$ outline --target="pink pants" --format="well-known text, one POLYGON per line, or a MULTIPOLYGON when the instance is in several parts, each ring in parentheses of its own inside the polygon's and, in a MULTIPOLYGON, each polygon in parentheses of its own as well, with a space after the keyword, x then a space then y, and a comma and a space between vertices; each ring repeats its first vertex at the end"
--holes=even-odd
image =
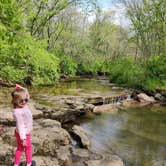
POLYGON ((26 142, 27 146, 23 146, 23 142, 20 138, 19 134, 15 129, 15 135, 17 143, 17 148, 15 153, 14 164, 19 164, 20 162, 21 155, 23 151, 25 151, 26 161, 27 164, 31 163, 32 159, 32 149, 31 138, 30 134, 27 134, 26 137, 26 142))

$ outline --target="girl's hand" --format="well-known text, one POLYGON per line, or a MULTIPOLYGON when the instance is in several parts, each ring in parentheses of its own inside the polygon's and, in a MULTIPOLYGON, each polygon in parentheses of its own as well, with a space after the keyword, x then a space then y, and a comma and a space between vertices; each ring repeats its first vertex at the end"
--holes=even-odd
POLYGON ((23 145, 24 147, 27 146, 26 140, 23 140, 23 145))

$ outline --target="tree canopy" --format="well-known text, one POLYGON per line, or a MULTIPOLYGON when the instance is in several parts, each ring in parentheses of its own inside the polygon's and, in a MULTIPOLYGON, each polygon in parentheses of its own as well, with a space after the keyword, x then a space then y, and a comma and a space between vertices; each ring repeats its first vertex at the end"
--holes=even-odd
POLYGON ((103 11, 96 0, 4 0, 0 0, 0 79, 8 81, 12 83, 26 83, 29 78, 33 84, 53 84, 62 76, 69 76, 89 74, 93 75, 102 74, 106 74, 110 76, 110 80, 123 86, 152 90, 159 89, 166 89, 166 12, 166 2, 162 0, 144 0, 136 1, 124 0, 120 2, 125 5, 126 11, 126 16, 130 21, 130 26, 126 28, 120 25, 115 24, 113 20, 116 11, 109 10, 103 11))

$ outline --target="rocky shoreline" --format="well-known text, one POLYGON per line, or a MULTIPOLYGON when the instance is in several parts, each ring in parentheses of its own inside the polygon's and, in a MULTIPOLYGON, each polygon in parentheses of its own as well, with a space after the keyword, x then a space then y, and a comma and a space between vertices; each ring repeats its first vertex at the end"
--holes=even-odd
MULTIPOLYGON (((63 124, 67 125, 71 122, 75 122, 79 117, 90 113, 93 114, 100 114, 105 111, 117 112, 119 106, 127 107, 133 105, 142 105, 156 102, 155 98, 149 97, 145 94, 141 94, 137 95, 137 101, 130 98, 128 93, 123 93, 117 96, 101 96, 97 95, 77 96, 48 96, 42 95, 38 97, 49 102, 53 103, 50 107, 49 104, 42 104, 36 100, 30 102, 30 106, 33 114, 34 122, 34 129, 32 135, 33 141, 33 159, 37 161, 37 166, 102 166, 123 166, 124 164, 122 160, 117 156, 113 154, 108 156, 104 156, 96 153, 91 150, 90 145, 86 132, 79 126, 75 125, 71 127, 64 129, 63 124), (73 146, 73 137, 79 146, 73 146)), ((0 110, 0 140, 1 144, 0 149, 0 166, 12 166, 12 161, 15 148, 14 127, 15 123, 13 119, 10 106, 5 101, 1 103, 0 110)), ((0 98, 4 100, 2 95, 0 98)))
MULTIPOLYGON (((33 143, 33 159, 36 160, 38 166, 68 166, 81 165, 94 166, 101 165, 101 163, 105 162, 105 166, 110 165, 114 165, 118 164, 119 166, 124 165, 122 161, 119 157, 114 155, 110 156, 104 156, 91 151, 90 147, 90 143, 86 134, 84 130, 80 126, 74 125, 68 132, 66 129, 62 128, 62 124, 64 124, 76 121, 77 118, 88 113, 95 113, 95 105, 102 104, 106 101, 111 103, 118 98, 116 97, 88 96, 84 97, 68 96, 58 96, 54 97, 42 96, 38 96, 44 100, 50 101, 55 104, 53 106, 49 106, 37 103, 36 101, 31 101, 29 105, 32 111, 34 120, 34 128, 32 133, 33 143), (75 141, 79 142, 80 147, 76 147, 72 145, 73 138, 70 136, 74 134, 77 138, 75 141)), ((0 150, 0 166, 8 166, 12 165, 12 161, 15 148, 15 139, 13 135, 15 127, 14 128, 15 123, 11 112, 11 108, 4 101, 0 108, 0 122, 1 134, 0 139, 1 143, 0 150)), ((120 98, 127 98, 123 94, 120 98)))

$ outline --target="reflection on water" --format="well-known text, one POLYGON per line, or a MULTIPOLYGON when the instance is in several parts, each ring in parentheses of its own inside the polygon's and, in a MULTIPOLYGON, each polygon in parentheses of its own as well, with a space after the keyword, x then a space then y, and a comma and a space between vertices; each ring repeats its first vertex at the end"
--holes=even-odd
POLYGON ((63 82, 65 81, 59 82, 53 86, 49 86, 45 87, 41 86, 38 86, 30 88, 29 87, 31 94, 42 94, 57 95, 55 96, 62 95, 73 95, 90 94, 97 94, 102 95, 100 94, 107 95, 112 95, 121 93, 124 90, 118 89, 114 89, 112 88, 112 84, 109 83, 108 80, 104 80, 88 79, 82 79, 74 81, 69 81, 63 82))
POLYGON ((121 110, 116 114, 109 114, 107 113, 89 120, 88 119, 81 124, 82 126, 87 132, 92 143, 92 148, 97 151, 101 153, 116 154, 120 156, 124 161, 126 166, 164 166, 164 159, 166 165, 166 116, 165 118, 166 112, 166 108, 157 106, 148 106, 141 108, 132 108, 125 110, 121 110))
MULTIPOLYGON (((116 96, 120 94, 124 91, 124 89, 116 88, 113 87, 113 84, 109 83, 109 81, 107 78, 101 79, 102 78, 96 79, 92 79, 94 78, 89 79, 83 78, 77 78, 79 79, 68 81, 63 81, 57 82, 57 84, 50 86, 37 86, 27 87, 30 93, 32 99, 40 103, 40 104, 44 104, 50 106, 54 105, 52 104, 53 103, 48 101, 45 99, 51 98, 55 96, 69 95, 76 96, 92 95, 109 96, 116 96)), ((10 93, 13 91, 14 87, 12 88, 0 88, 0 103, 7 105, 9 105, 9 101, 11 101, 11 97, 10 93)))
POLYGON ((82 78, 77 80, 71 81, 61 81, 56 84, 52 86, 42 86, 28 87, 29 90, 32 98, 37 102, 44 105, 50 106, 54 106, 55 102, 51 100, 56 96, 92 96, 90 95, 99 96, 116 96, 120 94, 124 91, 126 90, 119 88, 114 89, 113 85, 111 83, 110 84, 108 79, 84 79, 82 78))

